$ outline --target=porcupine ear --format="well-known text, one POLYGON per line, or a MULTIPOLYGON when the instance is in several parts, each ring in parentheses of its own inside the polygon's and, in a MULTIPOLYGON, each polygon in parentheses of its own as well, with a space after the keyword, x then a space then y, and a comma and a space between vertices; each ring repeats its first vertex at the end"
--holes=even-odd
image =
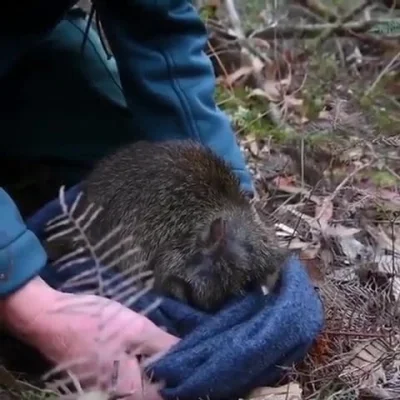
POLYGON ((226 242, 227 230, 228 225, 226 220, 221 217, 218 217, 212 221, 208 228, 207 235, 206 233, 205 243, 208 248, 224 248, 226 242))

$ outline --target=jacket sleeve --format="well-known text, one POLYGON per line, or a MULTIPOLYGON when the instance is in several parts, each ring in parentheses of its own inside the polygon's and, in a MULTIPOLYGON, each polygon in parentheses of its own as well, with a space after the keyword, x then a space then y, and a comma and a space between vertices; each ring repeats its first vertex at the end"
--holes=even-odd
POLYGON ((47 257, 46 253, 37 237, 26 226, 15 204, 6 192, 0 187, 0 298, 6 297, 19 289, 31 279, 40 273, 41 269, 46 265, 47 257))
POLYGON ((246 168, 244 158, 238 145, 228 117, 219 109, 214 100, 215 80, 213 68, 210 60, 204 51, 207 40, 207 32, 195 8, 189 0, 97 0, 96 5, 103 26, 117 63, 126 100, 141 130, 141 135, 148 140, 160 140, 178 138, 192 138, 208 146, 230 163, 240 180, 243 188, 251 193, 253 189, 251 176, 246 168))

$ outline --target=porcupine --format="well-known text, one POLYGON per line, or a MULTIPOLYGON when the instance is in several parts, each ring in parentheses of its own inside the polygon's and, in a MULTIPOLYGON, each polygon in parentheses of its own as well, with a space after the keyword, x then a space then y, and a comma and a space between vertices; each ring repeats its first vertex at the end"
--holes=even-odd
MULTIPOLYGON (((140 259, 147 261, 147 268, 154 272, 154 290, 181 300, 206 311, 216 310, 229 298, 261 285, 270 290, 274 288, 287 253, 279 248, 273 234, 266 234, 266 227, 262 226, 246 194, 241 190, 239 180, 228 164, 210 149, 196 142, 188 140, 173 140, 161 142, 139 141, 124 147, 105 157, 96 164, 83 183, 83 196, 80 202, 81 209, 91 203, 104 208, 86 233, 91 241, 96 243, 115 227, 122 226, 117 238, 121 239, 129 235, 133 238, 133 242, 141 247, 140 259)), ((130 268, 137 258, 129 257, 119 263, 118 268, 123 269, 130 268)))

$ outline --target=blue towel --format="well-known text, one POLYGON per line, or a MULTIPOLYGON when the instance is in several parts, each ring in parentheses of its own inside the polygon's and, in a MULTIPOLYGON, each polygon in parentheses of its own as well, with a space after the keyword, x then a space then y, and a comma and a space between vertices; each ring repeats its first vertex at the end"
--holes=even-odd
MULTIPOLYGON (((152 376, 167 383, 161 394, 166 400, 206 398, 213 400, 229 400, 244 396, 251 390, 259 386, 272 385, 283 375, 282 367, 287 367, 303 358, 324 326, 324 317, 322 304, 306 273, 305 269, 297 258, 292 257, 285 266, 279 289, 276 294, 264 296, 260 290, 249 294, 243 298, 230 300, 221 311, 214 315, 204 313, 169 298, 163 298, 161 305, 147 316, 156 324, 167 328, 169 332, 183 338, 168 354, 149 367, 152 376)), ((43 229, 46 222, 60 213, 59 199, 55 199, 40 210, 27 221, 27 225, 40 238, 43 234, 43 229)), ((68 280, 88 266, 77 264, 75 268, 70 268, 60 271, 50 265, 43 270, 42 276, 52 287, 59 288, 68 280)), ((138 312, 150 304, 156 297, 154 293, 149 293, 131 307, 138 312)), ((70 205, 79 191, 79 185, 67 190, 67 201, 70 205)))

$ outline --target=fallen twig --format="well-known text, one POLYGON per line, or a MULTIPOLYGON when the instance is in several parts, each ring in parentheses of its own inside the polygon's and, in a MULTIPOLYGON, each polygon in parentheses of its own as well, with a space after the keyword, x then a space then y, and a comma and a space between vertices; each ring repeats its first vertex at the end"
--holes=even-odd
POLYGON ((375 88, 377 85, 381 80, 390 70, 390 69, 400 57, 400 52, 398 52, 386 66, 382 70, 376 79, 373 83, 365 92, 365 96, 369 95, 375 88))
POLYGON ((271 39, 276 38, 289 39, 294 37, 299 38, 313 38, 319 36, 322 32, 327 31, 329 32, 329 36, 333 34, 340 36, 350 36, 351 32, 356 33, 364 33, 368 31, 374 26, 382 24, 391 24, 400 22, 398 19, 372 19, 370 20, 342 23, 328 23, 292 25, 280 25, 268 27, 254 32, 250 35, 250 38, 254 38, 271 39))
POLYGON ((331 203, 333 200, 348 182, 360 172, 366 168, 372 165, 375 160, 376 159, 374 159, 369 162, 362 165, 357 168, 344 178, 342 181, 335 189, 323 202, 321 209, 319 213, 316 217, 317 222, 325 212, 326 210, 327 205, 331 203))
POLYGON ((354 18, 358 14, 360 13, 376 1, 374 0, 365 0, 365 2, 356 7, 338 20, 336 24, 322 32, 322 33, 317 39, 314 45, 309 48, 306 52, 306 54, 311 54, 321 46, 328 38, 334 34, 336 30, 343 26, 354 18))

